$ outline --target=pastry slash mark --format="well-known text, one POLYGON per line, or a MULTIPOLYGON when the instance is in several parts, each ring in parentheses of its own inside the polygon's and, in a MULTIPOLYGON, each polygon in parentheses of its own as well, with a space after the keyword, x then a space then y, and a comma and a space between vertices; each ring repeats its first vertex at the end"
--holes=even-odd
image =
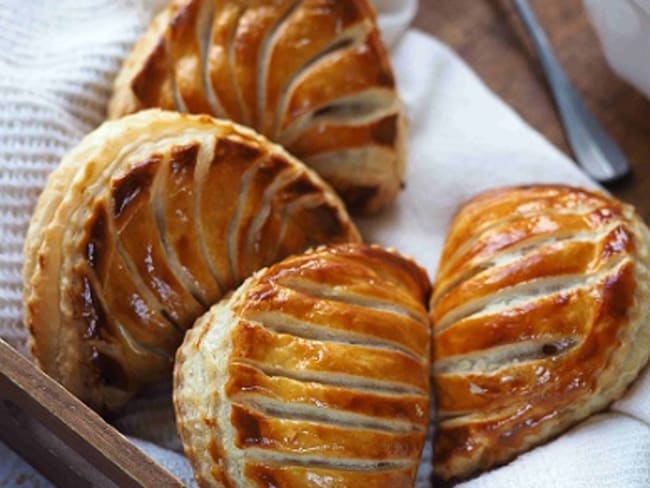
POLYGON ((113 202, 113 214, 116 219, 120 219, 143 191, 151 186, 152 182, 155 177, 159 164, 163 161, 163 156, 159 154, 154 154, 148 159, 134 165, 124 174, 111 180, 111 191, 113 202))

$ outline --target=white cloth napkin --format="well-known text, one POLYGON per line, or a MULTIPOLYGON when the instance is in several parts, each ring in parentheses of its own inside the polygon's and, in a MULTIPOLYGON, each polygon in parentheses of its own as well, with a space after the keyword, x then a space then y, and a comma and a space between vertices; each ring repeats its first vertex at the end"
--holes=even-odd
MULTIPOLYGON (((165 0, 124 0, 46 1, 0 0, 0 335, 22 349, 25 335, 20 325, 21 315, 20 293, 23 237, 38 193, 63 154, 85 134, 102 121, 112 82, 120 63, 154 11, 165 0)), ((379 216, 358 222, 367 240, 393 246, 417 258, 433 276, 447 224, 460 203, 480 191, 498 185, 537 182, 558 182, 595 186, 568 160, 498 100, 453 52, 426 35, 413 31, 404 32, 416 11, 417 1, 377 0, 384 37, 394 45, 393 62, 410 120, 410 157, 406 188, 393 208, 379 216)), ((594 417, 551 443, 525 454, 512 463, 462 485, 470 487, 650 487, 650 375, 647 370, 641 380, 608 413, 594 417)), ((149 402, 136 402, 116 424, 124 432, 155 441, 158 445, 136 440, 140 447, 188 483, 192 475, 184 457, 159 445, 178 449, 168 400, 149 402)), ((43 482, 28 466, 0 444, 0 486, 43 482)), ((429 463, 425 460, 421 475, 426 479, 429 463)))

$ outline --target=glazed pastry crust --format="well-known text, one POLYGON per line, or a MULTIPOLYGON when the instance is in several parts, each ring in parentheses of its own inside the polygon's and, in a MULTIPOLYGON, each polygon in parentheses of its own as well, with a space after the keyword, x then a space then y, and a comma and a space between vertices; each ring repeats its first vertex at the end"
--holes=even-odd
POLYGON ((398 193, 404 173, 406 154, 406 125, 388 54, 381 40, 374 11, 368 0, 227 0, 174 0, 152 23, 126 60, 116 80, 108 116, 114 118, 149 107, 209 114, 247 125, 282 145, 316 171, 335 188, 351 209, 371 213, 388 205, 398 193))
POLYGON ((410 260, 376 246, 345 244, 293 256, 250 277, 230 298, 223 300, 204 315, 187 335, 177 354, 174 377, 174 401, 178 431, 200 486, 367 487, 412 487, 426 435, 429 411, 430 326, 425 306, 430 287, 426 273, 410 260))
POLYGON ((650 254, 648 229, 631 207, 599 193, 562 186, 533 186, 501 189, 484 193, 467 203, 453 220, 443 251, 430 311, 434 325, 433 354, 433 379, 440 421, 435 449, 434 468, 436 476, 445 480, 466 478, 510 460, 518 454, 548 440, 620 397, 647 362, 650 349, 650 254))
POLYGON ((143 384, 160 380, 170 375, 173 356, 186 328, 213 303, 259 268, 319 243, 357 242, 360 237, 336 194, 314 173, 279 147, 248 129, 206 116, 193 116, 150 110, 102 125, 69 153, 50 177, 38 203, 25 241, 24 290, 25 322, 30 332, 31 349, 40 366, 80 398, 99 410, 119 408, 143 384))

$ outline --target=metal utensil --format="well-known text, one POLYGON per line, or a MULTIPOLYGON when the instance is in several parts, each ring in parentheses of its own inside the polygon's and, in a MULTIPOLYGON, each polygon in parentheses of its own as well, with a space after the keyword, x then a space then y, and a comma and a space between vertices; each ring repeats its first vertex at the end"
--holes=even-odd
POLYGON ((610 182, 620 178, 629 172, 629 163, 619 147, 609 136, 604 129, 589 112, 559 63, 543 30, 540 26, 527 0, 514 0, 515 7, 522 19, 533 41, 562 119, 563 125, 574 154, 579 163, 590 176, 600 182, 610 182))

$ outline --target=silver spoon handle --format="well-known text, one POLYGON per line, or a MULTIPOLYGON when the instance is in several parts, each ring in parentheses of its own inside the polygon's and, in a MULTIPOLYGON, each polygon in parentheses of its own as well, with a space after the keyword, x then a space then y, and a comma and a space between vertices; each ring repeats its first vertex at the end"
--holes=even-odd
POLYGON ((552 92, 562 120, 564 128, 576 159, 588 174, 595 179, 602 182, 607 182, 615 180, 625 175, 629 170, 629 165, 622 151, 590 113, 574 88, 554 54, 548 39, 539 24, 527 0, 514 0, 514 4, 530 34, 538 54, 552 92))

